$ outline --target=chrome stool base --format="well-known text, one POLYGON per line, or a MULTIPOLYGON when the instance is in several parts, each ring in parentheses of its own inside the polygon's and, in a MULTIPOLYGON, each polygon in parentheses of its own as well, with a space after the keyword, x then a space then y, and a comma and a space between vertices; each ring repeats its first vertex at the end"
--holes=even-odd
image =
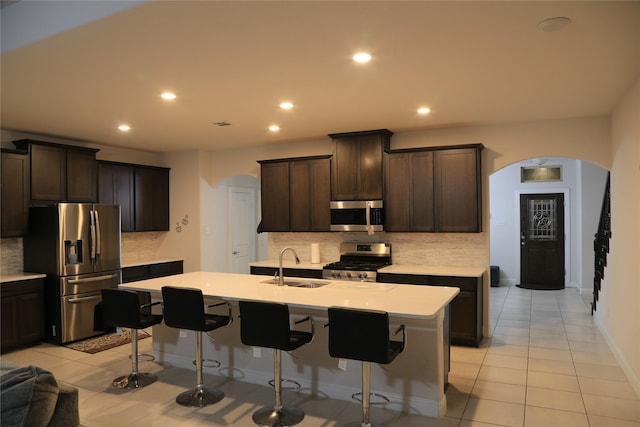
POLYGON ((124 376, 116 378, 112 383, 114 387, 122 389, 129 388, 141 388, 151 384, 158 380, 156 374, 138 373, 131 373, 131 374, 124 376))
POLYGON ((304 418, 305 414, 303 410, 295 407, 283 406, 278 410, 274 406, 270 406, 257 410, 252 417, 253 421, 257 424, 264 427, 282 427, 295 425, 301 422, 304 418))
POLYGON ((225 395, 222 391, 214 389, 208 389, 203 387, 201 388, 195 388, 182 393, 176 397, 176 402, 180 405, 190 407, 202 407, 220 402, 225 396, 225 395))
POLYGON ((377 423, 365 423, 359 422, 355 421, 357 422, 351 422, 344 425, 341 427, 385 427, 381 424, 377 423))

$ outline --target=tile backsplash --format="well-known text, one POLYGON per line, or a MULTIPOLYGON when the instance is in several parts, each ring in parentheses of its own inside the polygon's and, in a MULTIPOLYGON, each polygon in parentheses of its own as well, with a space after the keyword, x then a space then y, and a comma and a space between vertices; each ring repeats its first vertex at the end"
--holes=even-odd
POLYGON ((386 242, 392 244, 392 260, 393 264, 464 267, 486 267, 488 263, 488 233, 377 233, 371 236, 364 233, 269 233, 268 254, 269 259, 277 259, 281 249, 285 247, 293 247, 302 261, 310 261, 312 243, 319 243, 321 263, 331 262, 339 259, 339 246, 341 242, 386 242))
POLYGON ((22 238, 2 238, 0 241, 0 245, 1 273, 8 273, 21 272, 23 269, 23 242, 22 238))
MULTIPOLYGON (((121 233, 121 262, 123 265, 151 261, 155 260, 159 258, 158 254, 162 236, 167 232, 141 232, 137 233, 121 233)), ((23 242, 22 238, 0 238, 1 270, 4 274, 23 271, 23 242)))

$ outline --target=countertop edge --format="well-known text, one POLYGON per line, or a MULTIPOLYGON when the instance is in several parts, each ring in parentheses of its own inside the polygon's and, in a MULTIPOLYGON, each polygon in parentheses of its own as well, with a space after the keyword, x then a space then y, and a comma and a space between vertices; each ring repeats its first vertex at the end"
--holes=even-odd
POLYGON ((139 261, 123 263, 121 264, 121 268, 135 267, 139 266, 159 264, 174 262, 185 261, 182 259, 175 259, 170 258, 166 259, 148 260, 143 261, 139 261))
POLYGON ((19 272, 10 272, 4 273, 0 273, 0 283, 8 283, 25 280, 33 280, 42 278, 46 278, 46 274, 39 273, 19 272))

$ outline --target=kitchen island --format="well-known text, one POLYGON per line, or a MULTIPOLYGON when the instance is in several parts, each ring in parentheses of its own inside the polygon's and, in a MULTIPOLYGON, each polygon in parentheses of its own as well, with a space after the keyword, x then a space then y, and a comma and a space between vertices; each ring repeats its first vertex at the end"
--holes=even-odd
MULTIPOLYGON (((446 398, 444 392, 448 368, 448 324, 445 320, 446 308, 459 291, 456 287, 437 287, 374 283, 312 280, 325 286, 314 288, 304 288, 274 285, 266 276, 205 272, 193 272, 184 274, 127 283, 121 288, 150 291, 155 299, 161 299, 161 288, 166 285, 201 289, 207 298, 219 298, 232 302, 235 317, 238 313, 237 300, 250 300, 285 303, 289 305, 293 320, 311 315, 316 325, 314 340, 294 352, 295 357, 286 353, 282 357, 283 377, 297 381, 302 385, 300 393, 346 400, 361 388, 361 363, 353 360, 343 364, 328 355, 328 330, 322 327, 327 321, 327 308, 332 306, 386 311, 390 314, 391 330, 403 323, 407 329, 407 347, 394 362, 383 367, 373 364, 371 376, 372 391, 385 395, 391 400, 390 409, 436 417, 444 416, 446 409, 446 398)), ((211 334, 216 341, 204 339, 203 349, 204 359, 215 359, 221 362, 221 368, 204 370, 227 378, 264 385, 273 377, 272 350, 247 347, 241 344, 239 322, 237 318, 233 325, 215 331, 211 334)), ((196 335, 191 331, 181 331, 161 325, 153 327, 153 349, 157 361, 192 370, 196 335)))

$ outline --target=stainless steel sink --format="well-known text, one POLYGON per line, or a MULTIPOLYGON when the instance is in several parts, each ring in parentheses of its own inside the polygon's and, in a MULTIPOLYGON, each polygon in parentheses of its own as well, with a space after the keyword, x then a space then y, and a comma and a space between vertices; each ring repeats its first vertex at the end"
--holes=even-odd
MULTIPOLYGON (((286 286, 302 288, 319 288, 327 285, 331 283, 330 281, 324 282, 308 280, 295 280, 285 279, 284 284, 286 286)), ((278 279, 270 279, 262 282, 261 283, 276 285, 278 285, 278 279)))

